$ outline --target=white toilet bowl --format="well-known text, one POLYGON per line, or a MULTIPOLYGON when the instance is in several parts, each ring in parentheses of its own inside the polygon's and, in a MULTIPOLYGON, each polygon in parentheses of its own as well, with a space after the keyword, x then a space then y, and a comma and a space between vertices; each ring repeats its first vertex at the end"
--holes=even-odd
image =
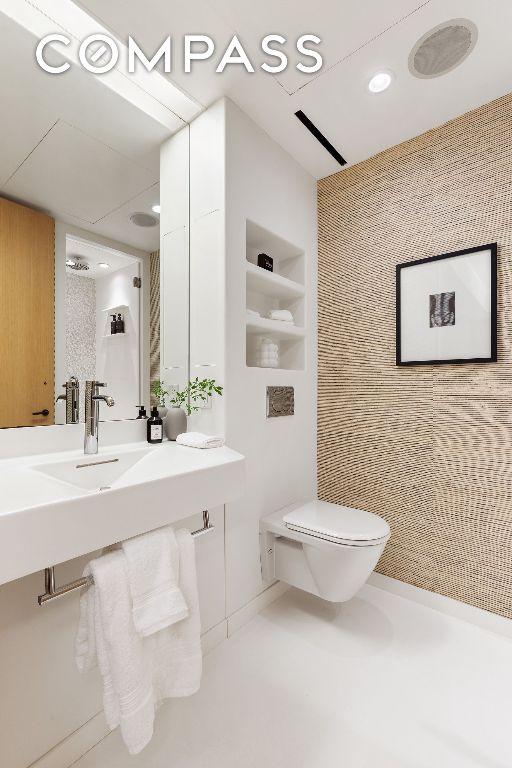
POLYGON ((260 520, 260 540, 262 573, 265 581, 277 579, 333 602, 342 602, 350 599, 364 584, 374 569, 390 536, 390 530, 387 522, 375 514, 318 500, 302 504, 293 504, 260 520))

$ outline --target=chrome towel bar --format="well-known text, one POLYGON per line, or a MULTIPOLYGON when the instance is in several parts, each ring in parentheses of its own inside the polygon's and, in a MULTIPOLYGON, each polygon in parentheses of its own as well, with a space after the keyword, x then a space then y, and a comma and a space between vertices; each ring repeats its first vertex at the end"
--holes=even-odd
MULTIPOLYGON (((92 577, 83 577, 62 586, 56 588, 55 581, 55 566, 45 568, 44 572, 45 582, 45 593, 38 596, 38 604, 41 606, 52 600, 56 599, 69 593, 90 585, 93 583, 92 577)), ((202 512, 203 518, 203 525, 201 528, 191 532, 192 537, 201 536, 215 529, 210 522, 208 509, 202 512)))

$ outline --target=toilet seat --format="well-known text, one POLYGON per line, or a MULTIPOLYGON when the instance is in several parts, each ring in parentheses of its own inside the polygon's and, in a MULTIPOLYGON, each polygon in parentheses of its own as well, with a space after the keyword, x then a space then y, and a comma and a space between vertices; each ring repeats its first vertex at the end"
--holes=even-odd
POLYGON ((372 513, 319 500, 315 500, 306 504, 298 506, 283 516, 283 522, 288 529, 328 541, 336 544, 361 547, 378 545, 386 542, 390 535, 390 529, 388 523, 382 518, 372 513))

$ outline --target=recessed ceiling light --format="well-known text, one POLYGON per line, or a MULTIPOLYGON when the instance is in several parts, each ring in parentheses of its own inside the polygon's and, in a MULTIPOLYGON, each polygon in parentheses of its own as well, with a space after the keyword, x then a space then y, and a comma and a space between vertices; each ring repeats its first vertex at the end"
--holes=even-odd
POLYGON ((76 264, 76 262, 72 259, 68 258, 67 260, 66 258, 66 266, 71 267, 75 266, 76 264))
POLYGON ((379 93, 385 91, 391 84, 393 77, 390 71, 382 71, 375 74, 370 80, 368 84, 368 89, 373 93, 379 93))
POLYGON ((103 262, 101 262, 97 265, 101 268, 106 269, 110 268, 110 264, 103 262))
POLYGON ((161 212, 161 208, 160 204, 156 204, 152 206, 152 211, 157 214, 160 214, 161 212))

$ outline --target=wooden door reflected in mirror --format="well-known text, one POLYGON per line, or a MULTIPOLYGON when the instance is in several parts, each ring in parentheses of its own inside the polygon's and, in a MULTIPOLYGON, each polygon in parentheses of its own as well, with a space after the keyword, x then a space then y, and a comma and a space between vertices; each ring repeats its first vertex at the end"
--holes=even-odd
POLYGON ((54 327, 55 305, 55 223, 51 217, 5 199, 0 199, 0 428, 54 424, 54 400, 55 334, 54 327))

